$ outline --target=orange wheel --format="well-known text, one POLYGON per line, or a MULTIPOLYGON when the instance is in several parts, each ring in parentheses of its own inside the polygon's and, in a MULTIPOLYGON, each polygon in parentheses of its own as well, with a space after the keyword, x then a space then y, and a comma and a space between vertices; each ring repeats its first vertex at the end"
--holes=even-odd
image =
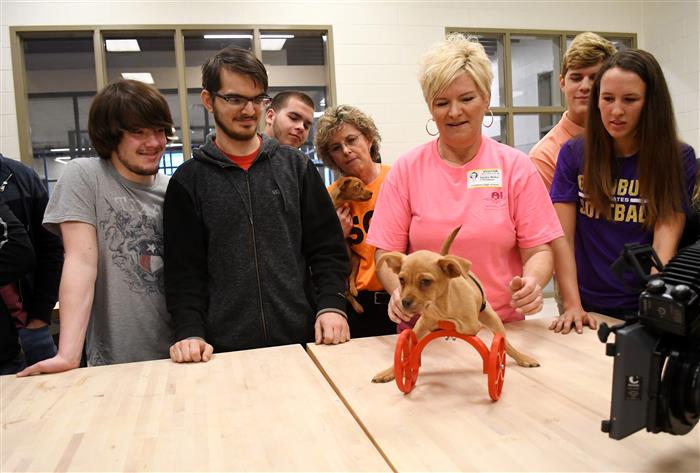
POLYGON ((488 389, 490 398, 494 401, 497 401, 500 397, 503 385, 505 373, 506 352, 505 351, 505 338, 500 334, 495 334, 492 343, 489 355, 488 372, 488 389))
POLYGON ((407 393, 411 391, 415 385, 418 375, 418 367, 411 367, 409 362, 411 353, 417 344, 417 338, 413 330, 409 329, 403 330, 398 339, 395 352, 394 367, 395 380, 400 391, 407 393))

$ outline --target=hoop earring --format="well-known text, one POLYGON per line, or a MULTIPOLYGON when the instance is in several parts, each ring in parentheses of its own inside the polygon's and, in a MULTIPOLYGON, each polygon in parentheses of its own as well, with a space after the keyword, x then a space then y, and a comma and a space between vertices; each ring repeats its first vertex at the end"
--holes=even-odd
POLYGON ((437 130, 433 133, 432 134, 428 127, 430 122, 433 121, 434 123, 434 119, 433 118, 429 118, 426 123, 425 128, 426 132, 431 136, 436 136, 439 134, 439 130, 437 130))
POLYGON ((489 107, 488 111, 490 114, 491 121, 490 122, 488 125, 482 123, 483 126, 487 128, 489 128, 493 125, 495 118, 493 113, 491 109, 489 107))

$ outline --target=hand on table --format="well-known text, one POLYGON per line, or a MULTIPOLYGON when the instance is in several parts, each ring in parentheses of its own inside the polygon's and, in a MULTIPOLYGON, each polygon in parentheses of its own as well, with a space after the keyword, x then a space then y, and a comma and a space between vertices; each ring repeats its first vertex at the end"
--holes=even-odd
POLYGON ((208 362, 212 357, 213 351, 213 347, 200 338, 189 338, 177 342, 170 347, 170 354, 171 360, 177 363, 190 362, 208 362))
POLYGON ((17 373, 17 377, 23 377, 36 374, 47 373, 57 373, 66 371, 80 367, 80 360, 70 360, 62 355, 59 351, 55 356, 32 365, 17 373))
POLYGON ((597 320, 591 315, 579 307, 580 308, 566 310, 566 311, 553 320, 549 327, 549 329, 557 333, 568 334, 573 327, 575 331, 580 334, 583 330, 583 326, 587 325, 594 331, 597 327, 597 320))
POLYGON ((315 324, 315 344, 337 344, 347 342, 350 338, 350 331, 348 323, 345 317, 340 313, 329 311, 331 312, 325 312, 317 317, 315 324))

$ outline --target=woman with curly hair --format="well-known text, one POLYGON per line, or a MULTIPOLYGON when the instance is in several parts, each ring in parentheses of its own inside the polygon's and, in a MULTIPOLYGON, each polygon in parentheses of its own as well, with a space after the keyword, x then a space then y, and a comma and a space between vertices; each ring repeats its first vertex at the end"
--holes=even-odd
MULTIPOLYGON (((327 109, 318 122, 315 137, 316 152, 324 163, 343 176, 352 176, 360 179, 366 189, 372 192, 372 197, 367 201, 349 203, 337 209, 338 217, 351 250, 359 259, 359 267, 355 281, 358 292, 357 300, 363 308, 363 312, 359 312, 348 306, 348 322, 350 326, 351 336, 355 338, 396 333, 396 325, 386 318, 389 296, 377 278, 375 272, 375 247, 367 243, 366 239, 379 191, 390 168, 379 163, 380 134, 372 118, 357 108, 349 105, 341 105, 327 109)), ((337 182, 329 187, 329 193, 339 183, 337 182)))

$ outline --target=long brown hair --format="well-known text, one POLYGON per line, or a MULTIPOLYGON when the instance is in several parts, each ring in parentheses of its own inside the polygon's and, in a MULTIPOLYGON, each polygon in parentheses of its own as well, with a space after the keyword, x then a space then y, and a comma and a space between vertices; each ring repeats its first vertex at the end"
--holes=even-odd
POLYGON ((636 138, 639 151, 638 172, 640 195, 646 202, 646 219, 643 226, 651 230, 657 222, 671 217, 674 212, 682 212, 685 196, 680 142, 677 137, 676 126, 670 94, 660 66, 654 57, 646 51, 635 49, 627 49, 614 55, 605 62, 597 74, 590 94, 585 135, 584 188, 594 208, 607 219, 610 215, 610 207, 617 170, 613 168, 615 160, 614 142, 602 123, 599 102, 601 79, 608 70, 616 68, 635 73, 645 84, 646 88, 643 107, 636 130, 636 138))

